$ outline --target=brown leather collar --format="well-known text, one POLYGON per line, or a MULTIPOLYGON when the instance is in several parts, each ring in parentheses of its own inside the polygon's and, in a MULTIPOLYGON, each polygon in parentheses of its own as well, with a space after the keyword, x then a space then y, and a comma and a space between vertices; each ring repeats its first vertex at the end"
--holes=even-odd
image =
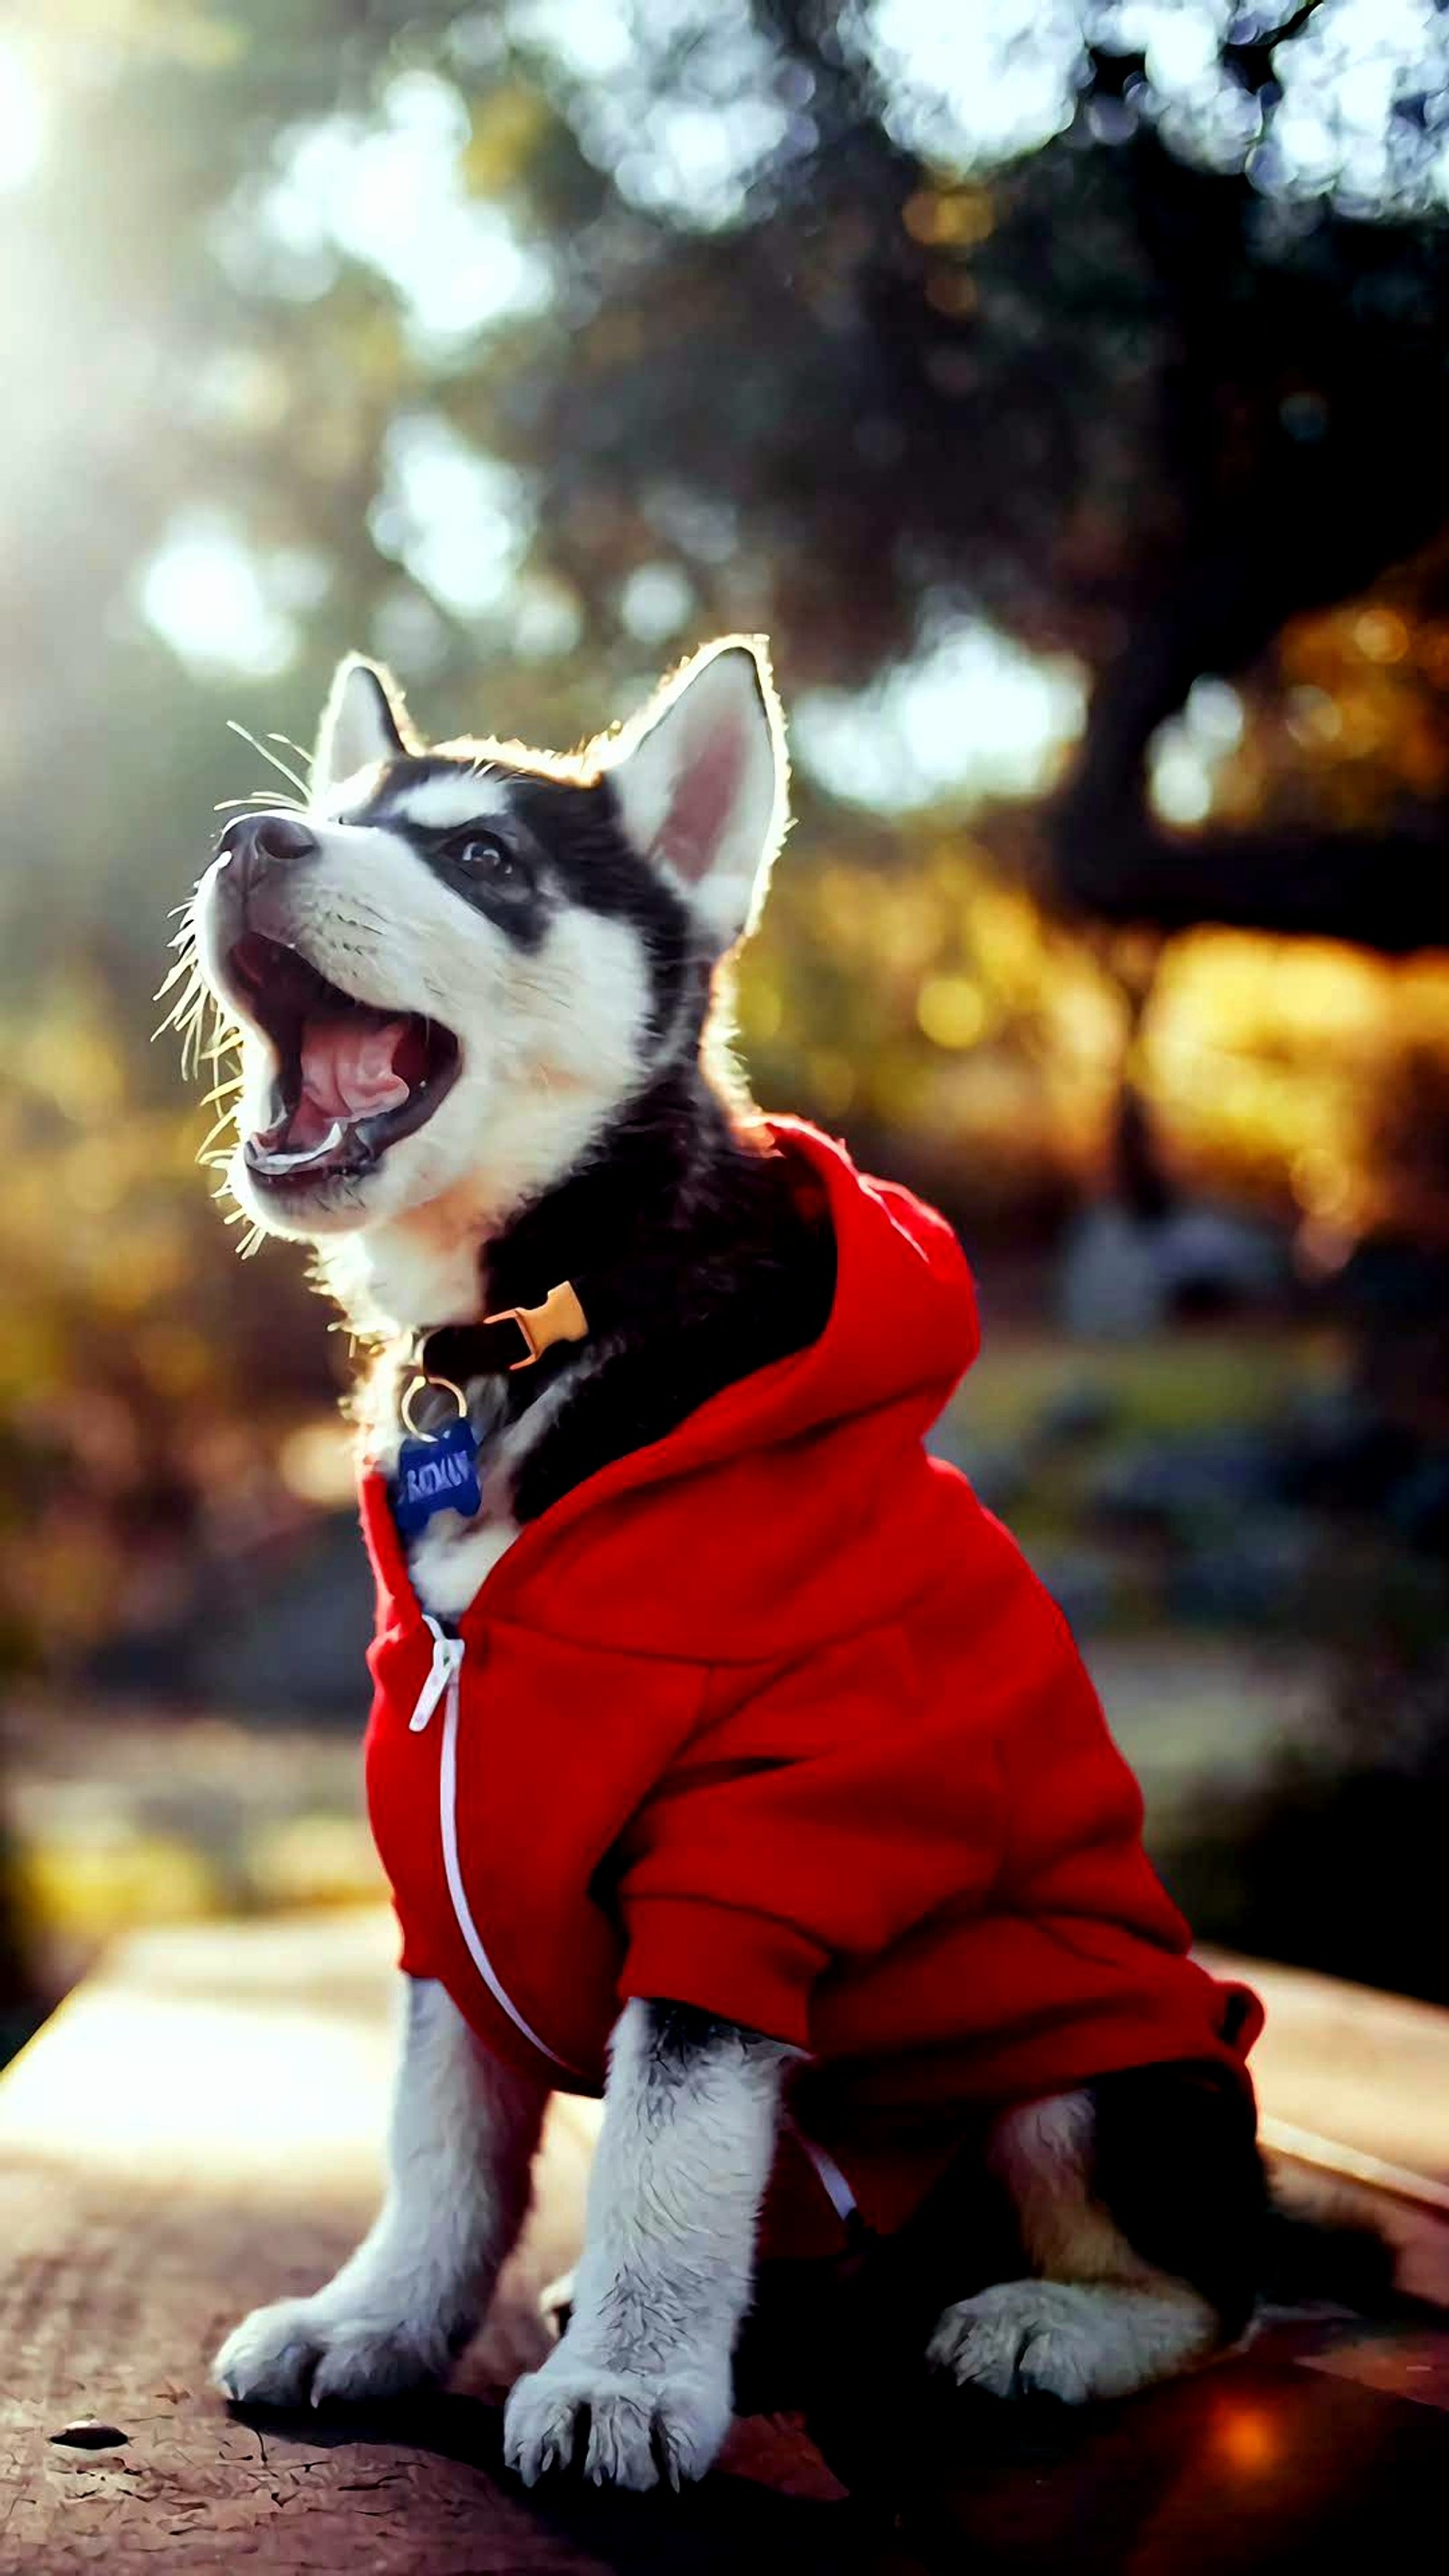
POLYGON ((588 1336, 589 1322, 575 1285, 567 1280, 553 1287, 539 1307, 512 1307, 472 1321, 443 1325, 415 1334, 409 1356, 415 1372, 425 1380, 459 1389, 470 1379, 485 1375, 517 1372, 535 1365, 547 1349, 561 1342, 579 1342, 588 1336))

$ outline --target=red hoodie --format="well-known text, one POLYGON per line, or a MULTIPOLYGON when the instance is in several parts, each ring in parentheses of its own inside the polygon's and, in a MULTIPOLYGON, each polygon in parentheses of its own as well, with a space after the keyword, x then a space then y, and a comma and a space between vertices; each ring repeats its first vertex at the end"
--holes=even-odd
MULTIPOLYGON (((382 1476, 364 1478, 362 1515, 379 1591, 366 1771, 371 1821, 402 1924, 404 1969, 440 1979, 485 2044, 569 2091, 600 2091, 608 2030, 631 1995, 684 2001, 810 2052, 796 2090, 797 2118, 846 2176, 868 2220, 897 2225, 980 2113, 1125 2068, 1186 2057, 1217 2062, 1239 2080, 1261 2009, 1188 1959, 1188 1932, 1143 1853, 1140 1800, 1060 1612, 959 1472, 925 1453, 921 1439, 978 1347, 971 1276, 945 1220, 898 1187, 861 1177, 840 1147, 801 1123, 779 1119, 771 1131, 807 1189, 824 1187, 837 1243, 837 1295, 820 1339, 712 1397, 669 1435, 592 1476, 522 1531, 449 1638, 427 1622, 411 1589, 382 1476)), ((781 2181, 771 2248, 804 2246, 781 2181)))

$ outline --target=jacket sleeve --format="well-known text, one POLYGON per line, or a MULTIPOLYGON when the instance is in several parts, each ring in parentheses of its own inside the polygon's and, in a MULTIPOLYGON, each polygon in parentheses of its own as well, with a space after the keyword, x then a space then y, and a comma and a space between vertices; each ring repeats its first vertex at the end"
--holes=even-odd
POLYGON ((808 2047, 811 1988, 829 1970, 883 1953, 937 1908, 983 1895, 997 1866, 1002 1799, 994 1744, 957 1704, 930 1704, 900 1632, 886 1628, 827 1650, 741 1699, 739 1680, 715 1679, 716 1710, 630 1826, 616 1891, 628 1943, 619 1992, 686 2002, 799 2047, 808 2047))
POLYGON ((401 1974, 412 1979, 434 1979, 438 1973, 431 1959, 429 1942, 422 1928, 404 1913, 395 1895, 393 1910, 399 1933, 398 1969, 401 1974))

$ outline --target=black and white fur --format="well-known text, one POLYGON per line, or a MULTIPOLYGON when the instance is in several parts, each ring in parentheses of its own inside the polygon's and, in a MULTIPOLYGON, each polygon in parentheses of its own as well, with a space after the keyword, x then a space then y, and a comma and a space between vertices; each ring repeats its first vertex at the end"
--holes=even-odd
MULTIPOLYGON (((605 1272, 596 1330, 521 1375, 468 1388, 484 1455, 483 1510, 473 1522, 442 1514, 410 1551, 421 1602, 442 1619, 458 1616, 522 1524, 608 1461, 662 1435, 715 1390, 819 1333, 833 1293, 830 1240, 797 1213, 719 1045, 729 957, 756 917, 787 820, 783 729, 763 650, 736 637, 697 656, 632 725, 567 761, 485 741, 423 752, 385 675, 358 659, 343 664, 323 721, 308 800, 260 872, 252 863, 266 815, 231 826, 193 907, 198 970, 241 1041, 240 1138, 270 1124, 280 1053, 263 992, 233 969, 247 927, 300 952, 338 994, 452 1034, 451 1081, 429 1116, 355 1171, 319 1177, 255 1169, 239 1142, 230 1187, 260 1227, 312 1243, 321 1281, 380 1355, 359 1405, 384 1462, 398 1439, 399 1350, 407 1334, 523 1301, 584 1266, 605 1272)), ((601 2135, 570 2322, 553 2354, 511 2392, 507 2455, 525 2481, 572 2462, 624 2488, 702 2475, 730 2421, 732 2352, 751 2294, 756 2224, 782 2115, 792 2052, 663 1998, 628 2004, 613 2035, 601 2135)), ((1184 2071, 1167 2069, 1011 2111, 995 2125, 985 2160, 1016 2211, 1022 2276, 985 2285, 942 2275, 930 2357, 964 2385, 1080 2400, 1122 2394, 1195 2363, 1243 2331, 1250 2309, 1261 2182, 1250 2135, 1184 2071)), ((408 1999, 385 2208, 367 2240, 323 2290, 249 2315, 217 2354, 217 2382, 239 2400, 363 2397, 438 2375, 479 2321, 524 2214, 544 2095, 485 2058, 441 1989, 420 1984, 408 1999)))

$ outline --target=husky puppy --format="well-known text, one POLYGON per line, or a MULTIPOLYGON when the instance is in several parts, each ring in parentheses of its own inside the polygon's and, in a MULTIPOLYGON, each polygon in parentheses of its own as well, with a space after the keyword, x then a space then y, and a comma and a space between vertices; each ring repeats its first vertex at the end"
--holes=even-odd
MULTIPOLYGON (((831 1312, 837 1251, 820 1202, 772 1151, 719 1041, 731 955, 756 919, 787 820, 783 729, 762 646, 732 637, 698 654, 631 725, 567 760, 485 740, 425 750, 384 672, 356 657, 340 668, 323 718, 306 803, 231 821, 191 911, 197 972, 240 1042, 241 1084, 229 1188, 259 1228, 312 1246, 319 1282, 375 1357, 356 1405, 377 1479, 395 1477, 422 1335, 457 1337, 443 1378, 460 1385, 478 1443, 478 1494, 415 1531, 395 1581, 422 1605, 436 1656, 411 1724, 426 1729, 453 1682, 468 1607, 585 1484, 674 1435, 714 1399, 814 1344, 831 1312), (478 1319, 527 1310, 572 1280, 589 1328, 551 1341, 537 1367, 483 1365, 478 1319)), ((526 2482, 577 2460, 594 2479, 636 2489, 704 2474, 732 2415, 732 2357, 751 2298, 760 2211, 810 2051, 799 2031, 752 2027, 665 1989, 628 1995, 612 2031, 583 2253, 563 2339, 508 2399, 506 2456, 526 2482)), ((1133 2066, 991 2111, 973 2163, 1012 2212, 1011 2278, 938 2277, 922 2341, 940 2373, 1000 2396, 1117 2397, 1196 2363, 1242 2334, 1253 2302, 1261 2184, 1250 2105, 1191 2063, 1133 2066)), ((479 2322, 521 2222, 559 2039, 539 2041, 513 2000, 498 2048, 481 2045, 440 1976, 408 1974, 386 2200, 372 2231, 330 2283, 245 2317, 215 2357, 216 2382, 235 2400, 282 2403, 378 2397, 439 2376, 479 2322)), ((850 2221, 851 2188, 824 2147, 811 2156, 832 2223, 850 2221)), ((969 2187, 950 2167, 935 2196, 969 2187)))

